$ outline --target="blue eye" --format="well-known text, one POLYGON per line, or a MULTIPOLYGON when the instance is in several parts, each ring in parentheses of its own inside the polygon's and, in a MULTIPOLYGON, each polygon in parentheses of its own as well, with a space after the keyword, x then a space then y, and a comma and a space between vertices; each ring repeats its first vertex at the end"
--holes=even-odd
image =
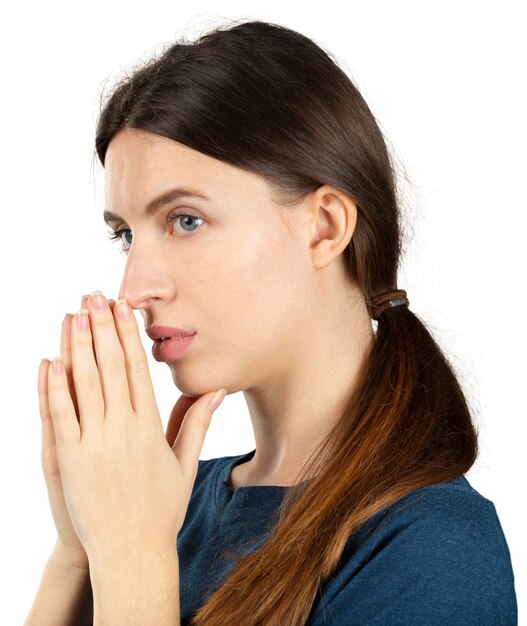
MULTIPOLYGON (((169 222, 176 222, 178 218, 190 218, 191 222, 193 220, 199 220, 203 221, 202 219, 192 215, 184 214, 180 214, 174 216, 170 218, 169 222)), ((198 228, 194 228, 193 230, 187 231, 183 231, 186 232, 192 232, 198 228)), ((187 226, 189 225, 187 222, 187 226)))
MULTIPOLYGON (((117 241, 121 243, 121 252, 128 252, 132 243, 124 241, 122 235, 125 233, 131 233, 131 229, 122 229, 110 230, 107 238, 112 241, 117 241)), ((177 222, 178 218, 190 218, 182 223, 187 227, 191 226, 193 219, 203 223, 203 219, 193 215, 187 214, 171 214, 167 220, 167 223, 177 222)), ((185 230, 183 231, 190 234, 180 235, 183 237, 189 237, 195 231, 199 229, 200 223, 199 225, 191 230, 185 230)))

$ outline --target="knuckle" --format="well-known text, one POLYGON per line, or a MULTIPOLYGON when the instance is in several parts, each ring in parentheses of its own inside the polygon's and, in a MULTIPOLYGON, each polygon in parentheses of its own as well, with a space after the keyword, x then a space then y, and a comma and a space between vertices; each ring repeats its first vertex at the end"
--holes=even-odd
POLYGON ((204 414, 200 413, 196 416, 195 420, 196 426, 200 431, 206 431, 208 428, 209 421, 208 417, 204 414))
POLYGON ((124 357, 121 357, 114 355, 108 357, 104 359, 103 358, 101 363, 104 368, 111 372, 117 372, 123 369, 124 365, 124 357))
POLYGON ((133 345, 134 339, 137 333, 137 329, 131 325, 127 324, 120 326, 119 333, 124 341, 129 342, 133 345))
POLYGON ((62 404, 60 403, 53 407, 53 409, 52 414, 54 419, 57 420, 63 420, 67 417, 68 413, 68 412, 67 408, 62 404))
POLYGON ((114 320, 112 315, 102 315, 97 321, 97 325, 103 329, 110 328, 115 328, 115 325, 114 320))
POLYGON ((119 331, 119 333, 125 336, 131 337, 135 334, 137 329, 135 328, 133 324, 124 323, 122 323, 130 320, 128 320, 120 320, 119 331))
POLYGON ((143 375, 149 372, 148 364, 145 358, 140 357, 136 357, 131 360, 130 366, 133 372, 139 375, 143 375))
POLYGON ((88 348, 91 349, 92 347, 92 338, 90 334, 86 333, 81 333, 83 334, 78 334, 75 339, 77 345, 78 345, 84 348, 88 348))
POLYGON ((78 384, 88 391, 93 391, 97 390, 100 384, 99 379, 98 373, 92 372, 83 372, 78 375, 78 384))
POLYGON ((51 378, 48 383, 48 390, 52 392, 62 391, 64 385, 61 379, 51 378))
POLYGON ((49 409, 47 399, 46 401, 40 400, 39 403, 39 413, 41 418, 44 419, 48 416, 49 412, 49 409))

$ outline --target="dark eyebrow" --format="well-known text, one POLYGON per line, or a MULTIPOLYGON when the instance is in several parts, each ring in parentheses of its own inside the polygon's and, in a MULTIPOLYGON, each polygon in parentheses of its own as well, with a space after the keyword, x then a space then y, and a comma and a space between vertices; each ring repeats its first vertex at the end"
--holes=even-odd
MULTIPOLYGON (((200 193, 187 188, 178 187, 169 190, 151 201, 146 206, 143 213, 145 217, 151 217, 161 208, 167 204, 184 197, 196 198, 210 202, 210 198, 200 193)), ((106 223, 113 221, 126 221, 121 217, 108 211, 104 211, 103 218, 106 223)))

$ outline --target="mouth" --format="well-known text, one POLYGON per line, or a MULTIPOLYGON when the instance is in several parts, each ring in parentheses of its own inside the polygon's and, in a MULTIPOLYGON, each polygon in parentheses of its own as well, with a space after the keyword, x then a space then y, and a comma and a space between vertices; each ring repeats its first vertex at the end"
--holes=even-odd
POLYGON ((152 352, 153 356, 156 361, 171 361, 177 359, 187 351, 193 342, 195 334, 181 335, 177 335, 166 337, 162 337, 153 341, 152 352))
POLYGON ((171 336, 162 338, 155 340, 155 341, 160 343, 171 339, 176 339, 187 338, 193 335, 173 335, 175 336, 171 336))
POLYGON ((145 327, 146 332, 150 339, 156 342, 161 343, 171 339, 176 339, 180 340, 195 335, 195 331, 188 330, 185 328, 181 328, 158 325, 153 325, 145 327))

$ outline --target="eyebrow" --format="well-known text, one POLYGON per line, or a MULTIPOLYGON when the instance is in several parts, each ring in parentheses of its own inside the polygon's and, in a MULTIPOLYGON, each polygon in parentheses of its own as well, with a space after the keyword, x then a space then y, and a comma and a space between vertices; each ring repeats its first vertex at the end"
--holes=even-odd
MULTIPOLYGON (((143 214, 146 217, 151 217, 162 207, 176 200, 183 198, 195 198, 210 202, 210 198, 196 191, 182 187, 176 187, 165 192, 148 203, 145 208, 143 214)), ((106 223, 113 221, 126 221, 118 215, 108 211, 104 211, 103 218, 106 223)))

